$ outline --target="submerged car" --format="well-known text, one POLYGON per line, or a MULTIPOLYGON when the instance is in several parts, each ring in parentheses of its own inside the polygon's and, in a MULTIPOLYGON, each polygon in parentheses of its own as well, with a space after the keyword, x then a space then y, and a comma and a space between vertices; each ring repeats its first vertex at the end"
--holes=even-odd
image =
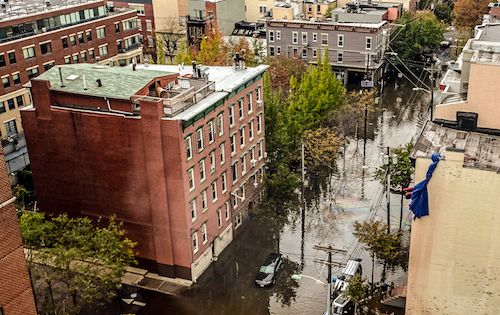
POLYGON ((277 253, 271 253, 267 258, 263 265, 260 268, 258 272, 255 277, 255 282, 257 286, 264 287, 269 286, 275 283, 283 266, 283 259, 281 254, 277 253))

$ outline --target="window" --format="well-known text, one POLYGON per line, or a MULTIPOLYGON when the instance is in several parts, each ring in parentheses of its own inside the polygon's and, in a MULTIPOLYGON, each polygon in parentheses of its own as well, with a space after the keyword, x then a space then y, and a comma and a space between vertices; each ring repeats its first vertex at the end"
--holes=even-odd
POLYGON ((122 44, 121 40, 117 40, 116 43, 117 51, 120 52, 122 48, 122 44))
POLYGON ((66 37, 62 37, 61 39, 63 48, 68 48, 69 46, 68 42, 68 38, 66 37))
POLYGON ((220 207, 217 211, 217 220, 219 229, 221 227, 223 222, 222 221, 222 210, 220 207))
POLYGON ((106 43, 105 45, 99 46, 99 52, 100 56, 106 56, 108 53, 108 46, 106 43))
POLYGON ((328 45, 328 34, 322 33, 321 36, 321 44, 324 45, 328 45))
POLYGON ((259 87, 255 90, 256 94, 256 97, 257 101, 261 100, 261 87, 259 87))
POLYGON ((100 39, 105 37, 106 36, 106 32, 105 27, 101 27, 96 29, 97 38, 100 39))
POLYGON ((258 157, 260 161, 263 157, 263 143, 261 140, 258 144, 258 157))
POLYGON ((203 244, 206 244, 208 242, 207 229, 206 223, 205 223, 203 224, 202 224, 201 228, 202 238, 203 244))
POLYGON ((274 56, 276 55, 275 52, 275 47, 273 46, 269 46, 269 54, 270 56, 274 56))
POLYGON ((200 182, 203 182, 206 178, 205 164, 205 160, 203 159, 199 161, 200 180, 200 182))
POLYGON ((343 34, 339 34, 337 37, 337 44, 339 48, 343 48, 344 46, 344 36, 343 34))
POLYGON ((212 120, 208 122, 209 130, 208 137, 209 135, 209 143, 213 143, 215 139, 215 130, 214 121, 212 120))
POLYGON ((146 22, 146 31, 151 32, 152 30, 152 22, 153 21, 149 20, 144 21, 146 22))
POLYGON ((221 183, 222 193, 226 192, 227 190, 227 175, 225 171, 223 174, 222 172, 221 179, 221 183))
POLYGON ((230 143, 231 155, 234 155, 236 151, 236 133, 235 133, 231 135, 230 139, 230 143))
POLYGON ((91 30, 88 30, 84 33, 86 33, 86 36, 87 42, 92 41, 92 34, 91 30))
POLYGON ((197 144, 198 152, 199 152, 203 151, 204 147, 203 134, 203 130, 204 129, 200 128, 196 131, 197 144))
POLYGON ((260 133, 262 132, 262 114, 259 114, 257 117, 257 132, 260 133))
POLYGON ((275 35, 274 31, 270 30, 269 30, 268 34, 269 40, 269 42, 274 42, 274 33, 275 35))
POLYGON ((206 211, 208 206, 207 197, 207 193, 206 189, 202 191, 201 196, 201 201, 202 211, 204 212, 206 211))
POLYGON ((197 253, 199 249, 198 248, 198 239, 196 231, 192 236, 192 240, 193 252, 196 253, 197 253))
POLYGON ((235 217, 234 224, 236 230, 240 225, 241 227, 242 221, 242 215, 240 211, 235 217))
POLYGON ((16 64, 16 60, 15 53, 14 51, 10 52, 8 54, 9 63, 12 65, 12 64, 16 64))
POLYGON ((71 56, 65 56, 64 59, 65 64, 70 64, 71 62, 71 56))
POLYGON ((247 171, 246 158, 247 155, 245 153, 240 159, 242 171, 242 175, 246 174, 247 171))
POLYGON ((22 95, 20 95, 16 97, 16 102, 18 107, 20 107, 24 106, 24 100, 22 95))
POLYGON ((228 221, 230 217, 229 202, 226 202, 225 205, 225 217, 226 221, 228 221))
POLYGON ((312 40, 313 42, 317 42, 317 33, 313 33, 312 36, 312 40))
POLYGON ((30 69, 27 69, 27 73, 29 78, 30 79, 36 76, 37 74, 38 76, 38 66, 30 69))
POLYGON ((267 11, 267 7, 262 5, 260 5, 259 8, 259 13, 262 15, 266 13, 267 11))
POLYGON ((7 101, 9 110, 14 110, 16 106, 15 105, 14 99, 8 99, 7 101))
POLYGON ((76 39, 75 35, 70 35, 69 37, 71 46, 75 46, 76 44, 76 39))
POLYGON ((248 97, 248 113, 251 113, 253 110, 253 94, 254 93, 250 92, 247 97, 248 97))
POLYGON ((229 121, 230 127, 234 126, 234 105, 231 105, 229 108, 229 121))
POLYGON ((338 55, 337 60, 338 63, 343 63, 343 52, 338 52, 337 57, 338 55))
POLYGON ((240 146, 243 147, 245 146, 245 128, 246 130, 245 126, 244 126, 240 128, 240 146))
POLYGON ((55 65, 55 61, 50 61, 52 62, 48 62, 43 64, 44 70, 45 71, 49 70, 51 68, 55 65))
POLYGON ((190 191, 194 190, 195 186, 194 175, 194 169, 192 168, 191 167, 188 171, 188 186, 190 191))
POLYGON ((248 123, 249 129, 249 141, 252 141, 254 136, 253 124, 254 126, 253 122, 255 121, 253 120, 248 123))
POLYGON ((278 30, 276 32, 276 40, 281 40, 281 32, 282 31, 278 30))
POLYGON ((5 127, 7 132, 7 136, 12 136, 17 134, 17 127, 15 119, 12 119, 12 120, 5 122, 5 127))
POLYGON ((115 31, 115 33, 119 33, 120 31, 120 24, 121 23, 118 22, 114 23, 115 31))
POLYGON ((10 87, 10 83, 9 76, 5 76, 1 78, 2 82, 3 88, 7 88, 10 87))
POLYGON ((78 54, 73 54, 72 57, 73 63, 75 63, 75 64, 79 62, 79 58, 78 54))
POLYGON ((190 205, 191 215, 192 221, 195 221, 197 217, 196 208, 197 204, 197 200, 195 197, 194 199, 190 201, 190 205))
POLYGON ((210 163, 210 167, 211 173, 214 173, 216 169, 216 163, 215 150, 212 150, 209 155, 210 163))
POLYGON ((298 48, 293 48, 292 53, 292 57, 298 57, 298 48))
POLYGON ((307 32, 303 32, 301 33, 302 37, 302 43, 303 45, 307 45, 308 42, 307 37, 308 36, 307 32))
POLYGON ((6 112, 5 103, 2 101, 0 101, 0 113, 4 113, 6 112))
POLYGON ((276 55, 279 56, 281 55, 281 46, 276 46, 276 55))
POLYGON ((94 60, 95 58, 94 50, 93 49, 89 49, 88 51, 89 55, 89 59, 91 60, 94 60))
POLYGON ((80 51, 80 58, 82 62, 86 62, 87 60, 86 51, 82 51, 81 53, 80 51))
POLYGON ((0 67, 6 66, 5 54, 0 54, 0 67))
POLYGON ((306 59, 307 57, 307 49, 302 49, 302 59, 306 59))
POLYGON ((81 44, 85 43, 84 42, 84 39, 83 32, 79 32, 77 35, 78 39, 78 43, 81 44))
POLYGON ((225 163, 225 144, 224 142, 220 144, 219 147, 220 158, 221 162, 220 163, 221 165, 225 163))
POLYGON ((238 180, 238 176, 237 169, 238 171, 237 163, 239 162, 235 161, 231 166, 232 176, 232 182, 234 183, 238 180))
POLYGON ((24 59, 30 59, 36 57, 35 52, 34 46, 29 46, 31 47, 26 47, 22 49, 23 53, 24 59))
POLYGON ((313 56, 312 54, 313 59, 316 59, 317 57, 317 50, 318 49, 314 48, 312 50, 313 56))
POLYGON ((294 44, 298 44, 298 32, 294 32, 296 31, 292 32, 292 43, 294 44))
POLYGON ((21 83, 20 76, 19 72, 14 73, 12 75, 13 83, 15 84, 19 84, 21 83))
POLYGON ((244 117, 244 99, 242 98, 241 97, 238 101, 239 120, 242 120, 244 117))
POLYGON ((372 37, 366 37, 366 50, 371 50, 372 48, 372 37))
POLYGON ((144 15, 145 13, 145 6, 143 4, 139 4, 135 3, 133 4, 129 4, 129 8, 136 10, 137 14, 140 15, 144 15))
POLYGON ((217 119, 217 123, 218 135, 221 136, 222 136, 224 131, 223 120, 223 113, 219 113, 217 119))
POLYGON ((212 182, 211 187, 212 185, 212 201, 214 202, 216 201, 218 197, 217 192, 217 181, 213 181, 215 182, 212 182))
POLYGON ((250 151, 250 157, 251 161, 256 161, 255 156, 255 146, 253 146, 250 151))

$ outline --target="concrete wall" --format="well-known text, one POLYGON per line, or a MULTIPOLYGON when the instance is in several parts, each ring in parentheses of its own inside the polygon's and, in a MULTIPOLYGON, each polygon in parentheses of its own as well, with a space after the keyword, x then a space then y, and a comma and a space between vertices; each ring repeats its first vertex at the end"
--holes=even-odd
POLYGON ((259 10, 259 6, 266 6, 267 12, 271 11, 271 10, 274 5, 274 0, 245 0, 245 13, 246 21, 249 22, 256 22, 263 17, 263 13, 262 15, 259 10))
MULTIPOLYGON (((497 242, 500 237, 500 219, 498 215, 500 175, 495 172, 462 167, 464 153, 446 152, 446 159, 440 162, 428 186, 430 215, 412 222, 410 254, 406 308, 406 314, 414 315, 441 314, 497 314, 500 307, 500 281, 500 253, 497 242)), ((423 180, 431 160, 418 158, 416 164, 416 182, 423 180)))
POLYGON ((158 31, 169 31, 172 29, 177 29, 178 25, 179 18, 187 16, 187 0, 152 0, 153 7, 155 30, 158 31))
POLYGON ((475 112, 478 113, 478 127, 485 128, 500 129, 500 122, 497 117, 500 117, 500 108, 495 100, 500 99, 500 91, 497 86, 496 82, 500 82, 500 65, 489 64, 471 63, 470 67, 469 86, 468 90, 467 101, 454 103, 437 105, 435 111, 435 118, 444 119, 455 121, 457 111, 475 112))
POLYGON ((230 35, 234 28, 234 23, 245 20, 245 0, 223 0, 216 3, 217 11, 217 22, 219 30, 225 35, 230 35))

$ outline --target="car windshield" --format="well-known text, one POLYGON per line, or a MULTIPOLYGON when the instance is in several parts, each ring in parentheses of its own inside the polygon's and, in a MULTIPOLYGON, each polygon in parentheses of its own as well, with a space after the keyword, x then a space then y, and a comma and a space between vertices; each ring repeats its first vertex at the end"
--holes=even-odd
POLYGON ((272 265, 269 265, 265 266, 261 266, 259 271, 263 273, 269 274, 274 273, 274 266, 272 265))

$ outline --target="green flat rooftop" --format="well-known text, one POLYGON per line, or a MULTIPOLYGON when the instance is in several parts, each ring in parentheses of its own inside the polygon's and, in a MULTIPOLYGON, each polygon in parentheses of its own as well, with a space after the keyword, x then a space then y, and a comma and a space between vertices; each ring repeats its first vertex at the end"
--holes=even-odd
POLYGON ((54 67, 31 80, 49 80, 51 85, 51 90, 91 96, 128 100, 155 78, 173 74, 162 71, 158 71, 146 69, 137 69, 134 72, 131 67, 113 67, 101 65, 83 63, 79 64, 63 65, 54 67), (63 88, 61 84, 58 67, 61 67, 64 84, 63 88), (100 88, 95 80, 101 79, 102 86, 100 88), (84 89, 83 75, 85 78, 87 89, 84 89))

